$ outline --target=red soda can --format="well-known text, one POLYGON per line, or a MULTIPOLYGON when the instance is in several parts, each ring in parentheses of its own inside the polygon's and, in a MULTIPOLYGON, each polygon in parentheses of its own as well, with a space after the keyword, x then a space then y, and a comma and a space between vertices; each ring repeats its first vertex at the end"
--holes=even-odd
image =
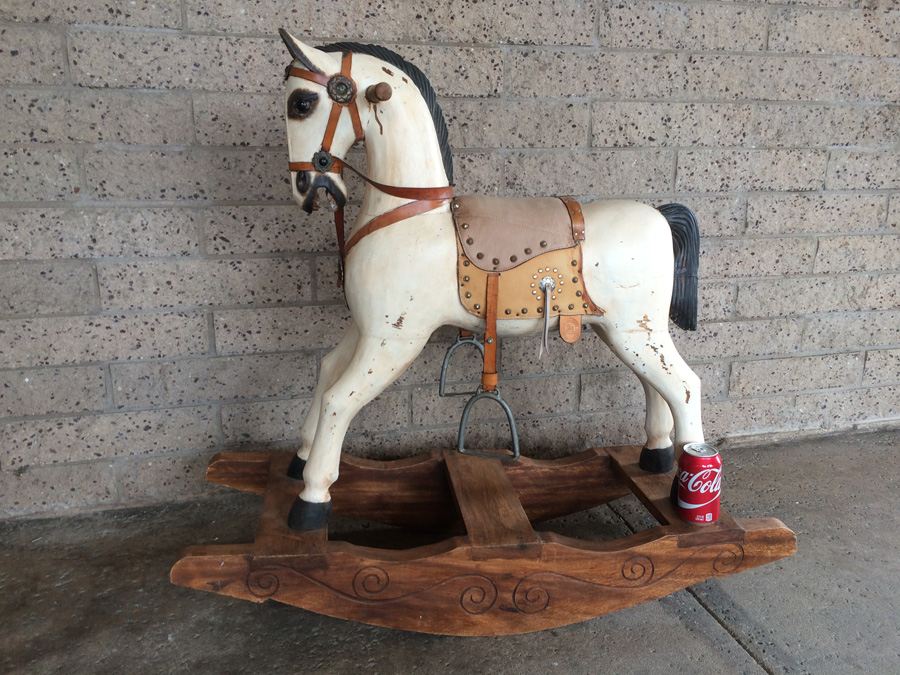
POLYGON ((716 522, 719 518, 722 469, 721 457, 715 447, 705 443, 688 443, 684 447, 679 460, 677 481, 676 508, 681 519, 687 522, 697 524, 708 524, 716 522))

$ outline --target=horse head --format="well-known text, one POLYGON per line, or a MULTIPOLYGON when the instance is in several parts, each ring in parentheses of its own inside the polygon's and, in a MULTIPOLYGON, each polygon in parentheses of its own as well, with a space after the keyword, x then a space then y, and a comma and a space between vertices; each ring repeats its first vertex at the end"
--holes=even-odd
POLYGON ((324 192, 334 210, 343 207, 347 200, 347 190, 341 173, 347 151, 356 143, 365 139, 364 125, 360 113, 360 97, 372 103, 387 101, 391 96, 391 86, 384 82, 368 82, 355 79, 352 71, 352 53, 346 51, 341 55, 326 52, 305 44, 283 29, 280 34, 293 60, 286 70, 285 111, 290 168, 292 172, 292 190, 295 199, 308 214, 318 207, 320 192, 324 192))

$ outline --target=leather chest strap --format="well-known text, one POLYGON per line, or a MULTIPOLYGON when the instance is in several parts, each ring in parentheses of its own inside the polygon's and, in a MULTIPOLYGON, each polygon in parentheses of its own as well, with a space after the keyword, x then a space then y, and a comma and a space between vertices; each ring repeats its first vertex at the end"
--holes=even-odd
POLYGON ((447 199, 425 199, 406 203, 396 208, 375 217, 351 235, 342 251, 344 256, 348 255, 350 251, 358 242, 371 233, 389 226, 400 221, 435 209, 445 203, 447 199))
POLYGON ((565 206, 568 212, 571 224, 574 241, 579 242, 584 241, 585 237, 585 226, 583 212, 580 203, 571 197, 565 196, 559 198, 565 206))
POLYGON ((483 391, 492 391, 496 390, 499 378, 497 370, 497 349, 498 345, 497 328, 497 315, 500 273, 488 273, 486 281, 485 316, 484 347, 484 357, 482 379, 481 383, 483 391))

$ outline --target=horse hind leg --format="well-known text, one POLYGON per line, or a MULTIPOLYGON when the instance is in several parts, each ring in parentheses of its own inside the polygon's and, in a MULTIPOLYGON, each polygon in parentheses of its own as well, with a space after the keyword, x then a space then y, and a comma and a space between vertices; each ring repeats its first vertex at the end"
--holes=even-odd
MULTIPOLYGON (((646 316, 629 323, 606 321, 602 327, 605 339, 614 353, 655 389, 668 405, 674 419, 675 435, 675 445, 680 447, 689 442, 700 442, 704 440, 701 415, 701 384, 699 378, 684 361, 678 352, 669 334, 667 317, 663 315, 650 320, 646 316)), ((654 433, 661 432, 661 424, 654 433)))
POLYGON ((382 338, 377 336, 361 335, 347 366, 334 382, 322 395, 317 427, 309 458, 303 472, 304 488, 294 503, 289 516, 289 527, 298 530, 318 529, 325 526, 331 510, 329 489, 338 478, 341 448, 348 428, 357 413, 403 373, 426 345, 430 332, 422 336, 382 338))
POLYGON ((674 448, 671 439, 674 422, 671 411, 665 400, 645 377, 639 376, 644 391, 646 403, 645 420, 645 430, 647 439, 640 456, 640 467, 646 471, 654 473, 665 473, 671 470, 674 464, 674 448))
POLYGON ((344 371, 354 353, 358 339, 358 331, 355 325, 351 323, 339 342, 322 360, 318 378, 310 406, 300 432, 300 447, 290 463, 287 474, 290 478, 301 479, 311 451, 318 423, 323 395, 337 380, 344 371))
MULTIPOLYGON (((665 400, 653 386, 639 368, 629 360, 621 359, 628 365, 640 380, 645 396, 645 423, 646 441, 642 450, 640 461, 641 468, 649 472, 658 473, 668 472, 674 464, 674 447, 671 440, 671 435, 674 423, 671 411, 665 400)), ((593 328, 600 338, 612 348, 602 328, 594 323, 593 328)), ((616 354, 621 358, 621 354, 616 354)))

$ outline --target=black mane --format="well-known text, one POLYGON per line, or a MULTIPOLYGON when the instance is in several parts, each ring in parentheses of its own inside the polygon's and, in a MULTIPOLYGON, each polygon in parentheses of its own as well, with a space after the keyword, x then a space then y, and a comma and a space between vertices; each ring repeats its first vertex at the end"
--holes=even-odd
POLYGON ((444 167, 449 183, 453 185, 453 167, 452 154, 448 137, 448 132, 442 111, 437 101, 435 92, 429 80, 421 70, 396 53, 388 49, 377 45, 365 44, 353 42, 339 42, 318 47, 321 51, 330 52, 350 52, 368 55, 386 62, 403 71, 418 88, 426 103, 432 118, 442 157, 444 167))

